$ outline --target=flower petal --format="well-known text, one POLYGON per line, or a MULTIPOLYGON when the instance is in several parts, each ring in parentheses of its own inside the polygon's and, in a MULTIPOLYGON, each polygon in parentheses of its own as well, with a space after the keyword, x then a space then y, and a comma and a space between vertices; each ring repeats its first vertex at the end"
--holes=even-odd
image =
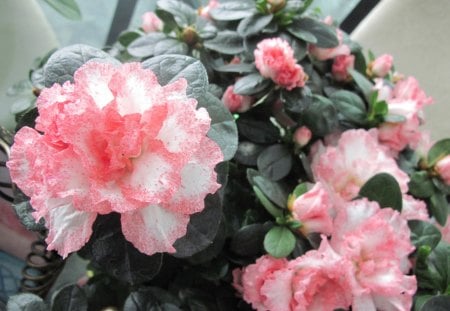
POLYGON ((148 255, 160 252, 165 252, 174 253, 176 249, 172 246, 176 240, 186 234, 189 216, 172 212, 157 205, 149 205, 151 206, 134 211, 121 214, 122 231, 126 239, 129 241, 140 251, 148 255))

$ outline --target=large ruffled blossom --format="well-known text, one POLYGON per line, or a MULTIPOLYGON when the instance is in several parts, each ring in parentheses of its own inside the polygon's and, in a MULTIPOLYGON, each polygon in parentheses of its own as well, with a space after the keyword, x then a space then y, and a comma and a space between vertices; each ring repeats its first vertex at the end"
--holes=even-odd
POLYGON ((36 130, 25 126, 16 135, 8 166, 13 180, 31 200, 36 221, 43 217, 49 230, 47 240, 48 248, 57 250, 63 257, 81 248, 91 236, 93 223, 99 214, 120 213, 123 235, 140 251, 149 255, 159 252, 175 252, 173 244, 179 238, 185 235, 190 215, 204 210, 204 198, 209 193, 214 193, 220 186, 216 181, 215 165, 223 159, 219 146, 205 135, 210 127, 210 118, 205 108, 196 109, 197 101, 186 96, 187 81, 183 79, 161 87, 152 71, 143 69, 137 62, 116 66, 105 63, 88 62, 75 72, 73 83, 56 84, 42 91, 37 103, 39 116, 36 120, 36 130))
POLYGON ((412 305, 412 298, 417 288, 417 282, 415 276, 407 275, 411 267, 408 257, 414 248, 410 240, 410 231, 406 221, 398 212, 388 208, 380 209, 377 202, 369 202, 366 198, 346 203, 346 208, 339 211, 334 224, 335 229, 330 244, 337 253, 351 262, 354 270, 353 274, 353 300, 352 307, 356 310, 410 310, 412 305))
POLYGON ((287 41, 280 38, 272 38, 270 39, 265 39, 258 43, 257 47, 254 52, 255 60, 255 64, 260 73, 263 77, 272 79, 277 84, 289 90, 298 87, 304 87, 307 77, 301 65, 297 64, 294 55, 294 51, 287 41))
POLYGON ((338 140, 336 146, 331 145, 317 149, 312 160, 312 170, 315 178, 330 190, 331 194, 345 201, 349 201, 356 197, 360 189, 370 178, 379 173, 389 173, 397 180, 403 193, 407 192, 409 179, 408 175, 399 168, 394 159, 387 154, 384 149, 379 143, 377 137, 377 130, 372 130, 368 131, 360 129, 344 131, 338 140))

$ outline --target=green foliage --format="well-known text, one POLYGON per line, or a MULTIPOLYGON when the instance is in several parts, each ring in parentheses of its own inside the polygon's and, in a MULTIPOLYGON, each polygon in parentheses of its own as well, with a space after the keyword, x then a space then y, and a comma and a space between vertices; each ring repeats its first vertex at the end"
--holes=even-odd
POLYGON ((63 16, 69 19, 74 20, 81 20, 81 13, 79 8, 75 0, 44 0, 46 3, 58 12, 63 16))
POLYGON ((391 175, 386 173, 379 173, 374 176, 367 181, 361 188, 359 192, 360 196, 368 198, 369 200, 378 202, 381 207, 389 207, 394 209, 398 211, 402 211, 402 193, 399 185, 395 178, 391 175))
POLYGON ((428 163, 429 167, 431 167, 436 164, 439 160, 446 156, 450 154, 450 139, 444 139, 435 143, 431 148, 428 153, 428 163))
POLYGON ((276 258, 282 258, 287 256, 294 250, 296 239, 294 235, 288 228, 279 226, 274 226, 266 235, 264 241, 264 247, 267 252, 271 255, 276 258))

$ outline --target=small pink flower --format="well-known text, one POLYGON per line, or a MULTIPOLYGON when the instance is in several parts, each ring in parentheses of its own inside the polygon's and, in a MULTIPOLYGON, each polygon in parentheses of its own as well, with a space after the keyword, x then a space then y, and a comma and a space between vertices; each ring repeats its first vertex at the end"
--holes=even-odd
POLYGON ((378 203, 362 199, 346 203, 346 207, 339 210, 334 223, 335 229, 330 243, 334 250, 341 256, 352 262, 354 280, 352 288, 353 298, 352 307, 356 310, 410 310, 412 303, 412 298, 417 288, 416 277, 407 275, 411 267, 408 257, 414 248, 410 241, 410 232, 406 220, 397 212, 389 208, 380 209, 378 203))
POLYGON ((354 67, 354 63, 355 59, 354 55, 339 55, 334 58, 334 61, 332 67, 332 73, 335 80, 341 82, 349 80, 350 76, 348 72, 348 69, 353 69, 354 67))
POLYGON ((209 139, 206 135, 210 127, 210 118, 205 108, 196 109, 197 101, 186 96, 187 81, 183 79, 161 87, 152 71, 142 69, 139 63, 130 63, 119 66, 103 63, 88 62, 75 72, 74 83, 56 84, 42 91, 37 101, 39 116, 36 120, 36 130, 24 126, 16 135, 8 165, 13 180, 31 199, 36 221, 44 217, 49 233, 47 238, 48 248, 57 250, 63 257, 81 248, 89 239, 92 233, 92 226, 98 214, 121 213, 122 231, 126 239, 142 252, 149 255, 159 252, 174 252, 173 242, 185 235, 190 215, 203 210, 205 196, 216 191, 220 186, 216 181, 215 165, 224 158, 216 143, 209 139))
POLYGON ((263 77, 272 79, 277 84, 289 90, 298 87, 303 87, 307 79, 307 76, 300 65, 296 63, 294 56, 294 51, 287 41, 280 38, 274 38, 270 39, 265 39, 258 43, 257 47, 254 52, 255 60, 255 64, 260 73, 263 77))
POLYGON ((334 212, 328 193, 323 187, 320 182, 317 182, 312 189, 295 199, 292 210, 292 214, 293 218, 301 222, 302 226, 300 229, 302 233, 306 235, 313 232, 318 233, 322 233, 329 236, 333 230, 333 224, 332 215, 334 212))
POLYGON ((368 69, 369 73, 370 76, 374 76, 382 78, 386 76, 390 71, 392 67, 393 63, 393 58, 391 55, 387 54, 383 54, 377 58, 372 62, 368 65, 368 69))
POLYGON ((384 148, 379 143, 377 137, 377 130, 373 130, 367 131, 360 129, 358 130, 348 130, 342 133, 338 141, 336 146, 328 146, 315 153, 312 160, 312 171, 316 180, 321 182, 324 186, 330 189, 331 193, 346 201, 352 200, 358 193, 362 185, 372 177, 377 174, 383 172, 388 173, 395 177, 398 182, 403 193, 407 192, 409 179, 408 175, 400 169, 394 159, 387 155, 384 148))
POLYGON ((442 180, 448 185, 450 185, 450 155, 448 155, 438 161, 435 165, 435 169, 436 171, 439 175, 442 180))
POLYGON ((264 304, 266 308, 264 310, 284 311, 299 310, 333 310, 341 308, 348 309, 352 301, 351 278, 351 263, 340 256, 329 246, 327 239, 323 237, 322 242, 318 250, 309 251, 304 255, 289 262, 286 268, 276 271, 269 277, 265 281, 261 289, 261 294, 266 298, 264 304))
POLYGON ((250 96, 241 95, 234 93, 234 85, 230 85, 232 86, 228 86, 222 97, 222 101, 224 104, 232 113, 237 112, 243 113, 250 109, 251 105, 252 105, 253 101, 252 97, 250 96))
MULTIPOLYGON (((351 52, 350 47, 343 43, 344 35, 340 29, 336 29, 336 32, 338 40, 339 41, 338 46, 331 48, 320 48, 315 45, 311 44, 308 46, 308 50, 311 55, 318 60, 322 61, 335 58, 336 56, 343 55, 350 55, 351 52)), ((328 16, 324 21, 325 24, 330 25, 333 23, 332 18, 328 16)))
POLYGON ((293 138, 295 143, 302 147, 308 144, 312 137, 312 133, 310 129, 309 128, 305 126, 300 126, 302 127, 297 128, 294 134, 293 138))
POLYGON ((161 31, 163 28, 163 23, 161 19, 153 12, 147 12, 142 15, 142 23, 141 27, 146 33, 155 32, 161 31))
POLYGON ((433 103, 433 99, 427 96, 424 91, 420 87, 418 81, 413 77, 408 77, 401 80, 396 83, 393 90, 393 98, 399 101, 408 100, 412 100, 417 101, 418 109, 422 109, 424 106, 429 105, 433 103))
POLYGON ((236 289, 241 292, 245 301, 251 304, 257 310, 267 310, 265 304, 266 296, 262 294, 261 289, 265 281, 271 277, 273 273, 284 268, 287 264, 287 259, 277 259, 267 255, 265 255, 256 260, 256 262, 242 269, 242 273, 237 272, 233 272, 234 279, 233 283, 236 289))

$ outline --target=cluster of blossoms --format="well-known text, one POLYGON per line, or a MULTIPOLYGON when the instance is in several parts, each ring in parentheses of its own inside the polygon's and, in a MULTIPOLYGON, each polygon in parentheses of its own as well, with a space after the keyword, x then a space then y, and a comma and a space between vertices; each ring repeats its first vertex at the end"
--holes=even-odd
POLYGON ((43 217, 49 229, 47 240, 49 249, 54 249, 65 258, 69 253, 79 250, 89 239, 92 233, 92 226, 97 216, 114 212, 121 214, 122 231, 126 239, 143 253, 151 255, 157 252, 175 252, 173 244, 177 239, 185 235, 190 215, 203 209, 206 194, 215 192, 219 187, 214 170, 215 165, 223 159, 220 147, 205 135, 210 127, 210 117, 204 108, 196 109, 197 101, 186 96, 186 81, 182 79, 163 87, 159 84, 155 75, 149 70, 142 69, 140 63, 131 63, 117 66, 106 63, 89 62, 76 71, 73 83, 56 84, 42 91, 37 103, 39 113, 35 129, 24 127, 16 135, 8 165, 12 179, 31 200, 36 221, 43 217))

